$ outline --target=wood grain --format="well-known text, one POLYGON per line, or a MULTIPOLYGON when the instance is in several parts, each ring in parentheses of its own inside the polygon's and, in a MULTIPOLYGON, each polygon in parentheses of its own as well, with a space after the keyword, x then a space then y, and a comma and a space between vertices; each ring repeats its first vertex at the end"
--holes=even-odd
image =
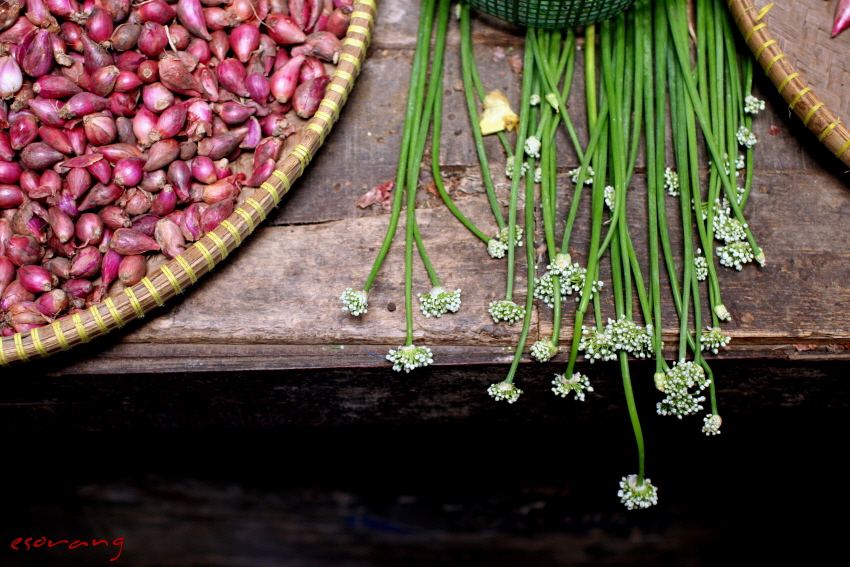
MULTIPOLYGON (((369 313, 358 319, 341 312, 338 297, 344 288, 362 286, 390 217, 377 206, 364 210, 354 205, 365 189, 394 178, 413 39, 408 3, 387 0, 379 12, 376 38, 354 95, 322 151, 279 209, 240 250, 190 291, 109 340, 61 355, 41 368, 57 373, 173 371, 182 368, 215 369, 214 359, 225 353, 232 360, 216 363, 222 368, 265 367, 268 348, 279 348, 272 364, 276 367, 338 367, 387 364, 353 347, 371 345, 379 356, 404 342, 403 241, 401 230, 371 294, 369 313)), ((758 139, 753 195, 746 211, 757 239, 768 255, 765 269, 748 266, 740 273, 720 267, 724 299, 734 318, 726 327, 736 348, 768 358, 795 356, 794 344, 832 345, 850 343, 850 321, 844 315, 850 302, 850 234, 844 229, 850 210, 850 200, 844 175, 831 173, 819 165, 823 152, 788 129, 786 110, 775 104, 754 119, 758 139), (778 135, 768 133, 778 124, 778 135)), ((494 325, 486 310, 489 302, 504 295, 505 262, 488 258, 484 245, 464 229, 437 198, 421 191, 417 211, 425 241, 445 286, 464 290, 461 312, 427 320, 415 308, 415 339, 434 347, 436 358, 464 363, 507 362, 519 335, 519 326, 494 325)), ((444 136, 440 159, 460 208, 489 234, 496 230, 482 188, 462 94, 457 88, 459 57, 451 47, 446 62, 444 136)), ((510 28, 497 28, 475 20, 476 50, 487 88, 502 88, 516 101, 520 81, 506 60, 493 57, 498 46, 510 54, 519 52, 522 38, 510 28)), ((645 257, 642 169, 638 168, 630 198, 632 233, 641 257, 645 257)), ((486 139, 492 170, 503 199, 507 187, 501 149, 496 139, 486 139)), ((561 220, 573 189, 564 172, 575 164, 575 155, 565 150, 560 157, 561 220)), ((551 328, 551 310, 535 306, 529 342, 548 334, 551 328)), ((582 262, 587 248, 587 215, 581 215, 570 253, 582 262)), ((666 301, 664 331, 672 348, 675 333, 671 302, 666 301)), ((430 286, 419 263, 414 272, 414 291, 425 293, 430 286)), ((582 71, 579 67, 571 105, 581 108, 582 71)), ((517 268, 517 301, 524 300, 524 263, 517 268)), ((572 319, 568 305, 562 339, 569 342, 572 319)), ((28 375, 28 368, 5 370, 10 378, 28 375)), ((456 46, 457 32, 453 23, 451 42, 456 46)), ((737 358, 735 349, 724 355, 737 358)))

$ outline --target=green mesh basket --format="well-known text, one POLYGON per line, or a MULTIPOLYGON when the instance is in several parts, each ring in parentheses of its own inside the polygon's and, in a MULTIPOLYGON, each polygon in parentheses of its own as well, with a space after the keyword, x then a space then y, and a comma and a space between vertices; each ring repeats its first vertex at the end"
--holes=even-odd
POLYGON ((544 28, 562 28, 594 23, 613 16, 629 7, 636 0, 471 0, 472 6, 486 13, 516 25, 544 28))

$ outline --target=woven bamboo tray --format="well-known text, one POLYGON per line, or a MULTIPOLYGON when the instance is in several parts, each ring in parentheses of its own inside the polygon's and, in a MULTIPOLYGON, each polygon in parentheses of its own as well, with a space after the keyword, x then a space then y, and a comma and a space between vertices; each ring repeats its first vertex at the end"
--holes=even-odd
POLYGON ((149 312, 185 290, 222 261, 243 242, 279 203, 282 197, 302 174, 332 128, 351 91, 366 54, 376 15, 376 0, 360 0, 355 3, 350 25, 342 43, 343 51, 316 115, 304 127, 300 143, 278 162, 276 171, 233 214, 216 228, 188 247, 186 251, 158 269, 135 286, 127 288, 117 297, 110 297, 84 312, 61 318, 47 326, 0 339, 0 367, 48 356, 69 349, 120 328, 133 320, 142 318, 149 312))
POLYGON ((836 113, 850 110, 850 96, 844 86, 850 78, 850 29, 835 38, 829 38, 837 0, 784 0, 775 4, 762 0, 728 0, 728 6, 749 48, 791 109, 828 149, 846 164, 850 166, 850 133, 836 113))

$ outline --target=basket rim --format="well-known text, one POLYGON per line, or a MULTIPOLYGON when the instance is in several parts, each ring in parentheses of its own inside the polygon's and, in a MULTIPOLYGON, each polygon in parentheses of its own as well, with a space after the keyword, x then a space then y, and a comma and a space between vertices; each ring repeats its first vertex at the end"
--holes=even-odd
POLYGON ((728 0, 728 7, 747 45, 766 74, 793 111, 824 146, 845 164, 850 165, 850 133, 837 116, 819 99, 814 90, 796 70, 773 36, 767 24, 762 20, 768 13, 773 4, 769 4, 761 9, 756 8, 752 0, 728 0))
POLYGON ((278 204, 294 183, 301 176, 337 120, 358 75, 367 52, 377 12, 376 0, 358 0, 354 3, 350 24, 342 41, 342 51, 319 109, 303 128, 302 139, 289 153, 278 161, 275 170, 229 218, 187 248, 185 252, 172 259, 134 286, 125 288, 117 297, 108 297, 80 313, 61 317, 51 324, 9 337, 0 337, 0 366, 6 367, 62 352, 123 327, 130 321, 143 318, 146 314, 184 291, 223 260, 244 241, 278 204))

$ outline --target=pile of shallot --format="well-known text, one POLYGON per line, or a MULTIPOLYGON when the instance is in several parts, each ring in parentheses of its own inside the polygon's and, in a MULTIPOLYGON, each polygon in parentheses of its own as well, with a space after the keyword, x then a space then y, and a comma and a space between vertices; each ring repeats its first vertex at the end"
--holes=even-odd
POLYGON ((183 252, 188 242, 195 241, 230 216, 248 187, 259 186, 271 174, 287 137, 297 132, 292 112, 305 119, 315 114, 330 78, 325 63, 335 63, 351 16, 353 0, 148 0, 131 5, 129 0, 0 0, 0 307, 0 332, 5 336, 25 332, 101 301, 109 294, 138 283, 155 266, 183 252))

